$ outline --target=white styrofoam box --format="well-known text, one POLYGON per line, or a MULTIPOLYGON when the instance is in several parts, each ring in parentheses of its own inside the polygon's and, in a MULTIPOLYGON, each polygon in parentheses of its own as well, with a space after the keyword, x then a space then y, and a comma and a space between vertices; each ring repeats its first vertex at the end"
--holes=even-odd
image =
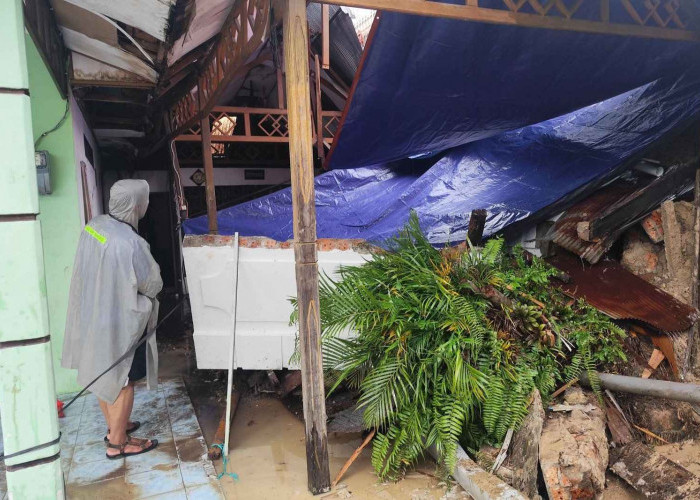
MULTIPOLYGON (((295 348, 297 328, 288 324, 293 309, 289 299, 296 296, 294 253, 293 247, 281 248, 279 243, 267 246, 240 246, 237 315, 234 367, 246 369, 269 369, 297 368, 289 363, 295 348)), ((233 309, 235 250, 233 237, 219 236, 186 236, 183 250, 194 326, 194 337, 198 369, 227 369, 230 342, 233 337, 233 309)), ((340 265, 362 264, 369 255, 346 244, 343 249, 320 250, 318 254, 319 270, 333 277, 340 265)))

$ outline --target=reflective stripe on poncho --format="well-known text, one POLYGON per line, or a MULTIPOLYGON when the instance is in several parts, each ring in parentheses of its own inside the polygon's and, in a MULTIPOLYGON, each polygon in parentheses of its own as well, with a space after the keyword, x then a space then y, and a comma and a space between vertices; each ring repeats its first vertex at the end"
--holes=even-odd
MULTIPOLYGON (((148 243, 135 231, 139 219, 145 214, 148 204, 148 184, 141 180, 124 180, 116 182, 110 191, 109 215, 101 215, 92 219, 80 236, 71 283, 62 361, 62 366, 78 370, 78 382, 85 386, 113 363, 138 341, 146 328, 154 329, 158 313, 158 303, 155 298, 162 288, 159 266, 152 257, 148 243)), ((98 397, 110 403, 115 401, 126 381, 133 357, 132 355, 120 363, 89 389, 98 397)), ((147 380, 150 389, 157 386, 157 351, 154 334, 147 344, 147 380)))

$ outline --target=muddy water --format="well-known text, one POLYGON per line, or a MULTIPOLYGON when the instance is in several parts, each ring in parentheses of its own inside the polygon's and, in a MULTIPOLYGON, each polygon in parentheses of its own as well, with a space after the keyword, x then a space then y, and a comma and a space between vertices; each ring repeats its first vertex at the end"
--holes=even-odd
MULTIPOLYGON (((442 499, 470 499, 460 488, 439 482, 434 476, 436 466, 426 461, 399 483, 379 483, 372 470, 370 462, 371 447, 366 448, 345 475, 336 489, 330 493, 314 497, 307 492, 304 435, 303 424, 288 411, 279 400, 266 398, 244 398, 239 405, 234 421, 231 439, 230 469, 240 477, 236 483, 230 478, 222 479, 221 484, 228 499, 243 499, 247 500, 264 499, 277 500, 318 498, 329 499, 408 499, 415 500, 442 499)), ((361 443, 360 435, 344 436, 330 435, 329 448, 331 479, 335 476, 345 462, 361 443)), ((217 469, 221 468, 221 462, 217 462, 217 469)))

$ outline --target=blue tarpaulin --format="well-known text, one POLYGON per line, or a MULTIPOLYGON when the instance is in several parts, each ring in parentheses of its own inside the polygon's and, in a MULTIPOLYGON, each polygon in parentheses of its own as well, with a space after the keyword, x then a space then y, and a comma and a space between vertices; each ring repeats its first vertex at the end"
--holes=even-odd
MULTIPOLYGON (((349 103, 343 125, 334 141, 328 164, 333 169, 368 166, 425 154, 432 154, 552 118, 609 98, 667 75, 678 75, 700 63, 700 52, 695 43, 498 25, 383 12, 358 73, 357 84, 349 103)), ((621 2, 610 2, 611 22, 630 22, 630 13, 621 2)), ((600 18, 599 2, 584 2, 576 15, 595 20, 600 18)), ((504 8, 503 0, 480 0, 480 6, 504 8)), ((630 0, 638 12, 648 12, 643 0, 630 0)), ((534 12, 530 4, 525 4, 520 12, 534 12)))
MULTIPOLYGON (((488 210, 485 235, 492 234, 563 198, 576 189, 611 173, 663 136, 695 119, 700 112, 700 76, 661 79, 607 100, 546 121, 453 148, 428 160, 406 160, 378 166, 333 170, 315 178, 318 236, 328 238, 360 238, 380 244, 404 225, 412 209, 416 211, 430 241, 436 244, 461 241, 465 238, 470 211, 482 207, 488 210)), ((237 231, 244 236, 265 236, 281 241, 293 239, 291 190, 287 189, 218 212, 220 234, 232 234, 237 231)), ((183 222, 186 234, 206 234, 208 229, 206 215, 183 222)))

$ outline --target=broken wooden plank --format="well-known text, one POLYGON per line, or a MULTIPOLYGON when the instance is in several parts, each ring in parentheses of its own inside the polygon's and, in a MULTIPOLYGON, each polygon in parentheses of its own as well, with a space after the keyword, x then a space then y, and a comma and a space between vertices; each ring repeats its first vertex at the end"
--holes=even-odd
POLYGON ((512 473, 510 484, 533 499, 538 492, 537 482, 539 462, 539 446, 545 415, 541 397, 539 391, 535 390, 527 416, 513 438, 511 454, 506 461, 507 467, 512 473))
POLYGON ((345 473, 367 445, 372 439, 376 433, 376 429, 372 429, 372 430, 366 437, 359 447, 356 449, 343 466, 331 484, 332 488, 335 488, 345 473))
MULTIPOLYGON (((623 230, 633 224, 664 200, 672 199, 686 191, 692 186, 694 174, 698 160, 692 160, 687 162, 671 166, 662 177, 656 179, 646 186, 610 206, 605 212, 595 219, 590 221, 590 237, 594 239, 615 231, 623 230)), ((665 234, 665 238, 669 235, 665 234)))
POLYGON ((681 232, 680 224, 675 211, 674 203, 671 201, 666 201, 661 206, 662 223, 664 231, 664 250, 669 271, 672 277, 676 277, 682 272, 683 262, 681 232))
POLYGON ((606 402, 606 420, 608 428, 611 434, 613 443, 619 446, 627 444, 633 441, 634 439, 631 429, 624 417, 616 407, 606 402))
POLYGON ((656 434, 649 430, 645 428, 639 426, 635 424, 632 424, 636 429, 653 438, 656 439, 665 444, 670 444, 670 443, 656 434))
POLYGON ((673 373, 676 380, 680 380, 680 373, 675 354, 672 338, 666 335, 652 335, 651 338, 653 345, 660 350, 668 361, 671 367, 673 373))
POLYGON ((578 382, 580 378, 574 378, 555 391, 550 395, 550 399, 554 399, 555 398, 561 394, 567 389, 578 382))
MULTIPOLYGON (((697 309, 700 307, 700 234, 700 168, 698 168, 695 175, 694 194, 694 218, 693 237, 694 243, 692 260, 693 264, 691 276, 691 305, 697 309)), ((695 322, 689 332, 686 355, 683 368, 683 378, 691 367, 697 372, 698 360, 698 342, 700 339, 700 324, 695 322)))
MULTIPOLYGON (((214 460, 221 458, 222 452, 220 448, 213 446, 216 444, 220 444, 225 442, 226 417, 226 412, 223 412, 217 428, 217 430, 208 451, 208 455, 209 459, 214 460)), ((231 421, 233 421, 240 397, 240 392, 234 391, 231 395, 231 421)))
POLYGON ((669 500, 677 500, 695 498, 700 498, 700 478, 678 464, 664 457, 647 446, 638 442, 632 442, 615 452, 610 469, 635 489, 649 498, 669 500))
POLYGON ((661 350, 657 349, 654 349, 647 363, 647 367, 643 371, 641 378, 645 379, 650 377, 655 371, 661 363, 665 358, 665 357, 661 350))

